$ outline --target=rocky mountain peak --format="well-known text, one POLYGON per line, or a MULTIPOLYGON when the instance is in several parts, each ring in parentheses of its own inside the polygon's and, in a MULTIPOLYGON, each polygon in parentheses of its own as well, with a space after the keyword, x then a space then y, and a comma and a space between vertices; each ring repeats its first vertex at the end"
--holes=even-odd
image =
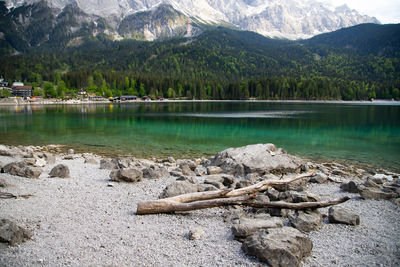
POLYGON ((6 5, 9 9, 28 4, 33 4, 38 2, 45 3, 58 15, 67 5, 71 5, 75 8, 79 9, 94 21, 101 17, 108 26, 108 30, 115 37, 125 37, 152 40, 159 38, 169 37, 188 34, 188 28, 192 27, 199 23, 216 25, 221 24, 256 32, 268 37, 272 37, 292 39, 309 38, 318 34, 332 31, 342 28, 364 23, 380 23, 376 19, 368 16, 362 15, 346 6, 333 7, 317 0, 183 0, 43 0, 5 0, 6 5))

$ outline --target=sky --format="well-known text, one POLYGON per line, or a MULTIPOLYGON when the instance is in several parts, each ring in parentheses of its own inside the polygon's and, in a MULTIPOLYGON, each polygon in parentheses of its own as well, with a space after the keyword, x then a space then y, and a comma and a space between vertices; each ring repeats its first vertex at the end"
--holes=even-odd
POLYGON ((329 0, 333 5, 337 6, 341 5, 346 4, 351 8, 355 9, 361 13, 367 15, 375 17, 382 23, 400 23, 400 0, 341 0, 329 0))

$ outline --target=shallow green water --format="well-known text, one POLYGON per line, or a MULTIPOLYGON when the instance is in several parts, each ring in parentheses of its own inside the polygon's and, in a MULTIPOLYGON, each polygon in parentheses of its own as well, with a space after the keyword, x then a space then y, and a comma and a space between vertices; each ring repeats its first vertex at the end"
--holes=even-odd
POLYGON ((139 157, 164 157, 170 155, 179 158, 213 154, 226 148, 258 143, 273 143, 291 153, 307 157, 350 161, 354 163, 370 164, 399 171, 400 149, 400 106, 397 102, 377 103, 320 103, 298 102, 294 103, 260 102, 204 102, 200 103, 186 102, 184 103, 161 103, 86 105, 22 106, 0 107, 0 143, 14 145, 32 145, 59 144, 71 146, 81 151, 85 150, 106 154, 129 154, 139 157))

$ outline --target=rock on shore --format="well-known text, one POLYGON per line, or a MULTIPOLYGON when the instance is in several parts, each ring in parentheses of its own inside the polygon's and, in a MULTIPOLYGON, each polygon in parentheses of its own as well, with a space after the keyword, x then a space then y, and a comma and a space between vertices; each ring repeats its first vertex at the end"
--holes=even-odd
POLYGON ((122 157, 109 159, 90 154, 79 154, 58 146, 36 147, 18 147, 0 146, 0 163, 4 167, 10 164, 19 168, 41 168, 42 172, 34 179, 27 179, 24 171, 13 171, 8 167, 0 174, 1 182, 7 187, 1 187, 0 192, 13 194, 18 198, 0 199, 1 217, 26 226, 33 235, 18 246, 0 248, 0 265, 11 266, 54 265, 85 266, 99 265, 136 266, 258 266, 263 263, 272 266, 351 266, 374 265, 395 266, 400 265, 398 254, 398 242, 400 234, 398 219, 400 215, 398 175, 381 170, 385 178, 377 178, 378 171, 331 162, 315 163, 291 155, 271 144, 261 144, 224 150, 211 159, 176 159, 170 158, 153 160, 122 157), (284 209, 258 209, 236 206, 225 208, 215 208, 184 213, 138 216, 134 214, 137 203, 185 193, 224 189, 238 189, 268 179, 281 179, 282 175, 289 178, 308 171, 317 173, 313 178, 286 186, 277 186, 259 194, 256 201, 282 201, 294 203, 311 202, 349 196, 351 200, 333 208, 299 211, 284 209), (69 179, 48 179, 53 168, 62 164, 69 169, 69 179), (25 195, 32 196, 28 198, 19 197, 25 195))

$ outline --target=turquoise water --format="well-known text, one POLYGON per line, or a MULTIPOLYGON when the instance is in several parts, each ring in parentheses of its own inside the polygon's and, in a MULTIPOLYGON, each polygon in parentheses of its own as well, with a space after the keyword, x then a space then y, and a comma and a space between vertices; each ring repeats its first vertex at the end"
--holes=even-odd
POLYGON ((331 159, 371 165, 399 171, 400 149, 400 106, 398 102, 362 103, 258 102, 190 102, 172 103, 162 102, 158 103, 68 105, 30 106, 0 106, 0 143, 14 145, 34 145, 61 144, 73 147, 79 151, 90 151, 107 155, 128 154, 138 157, 165 157, 171 155, 178 158, 184 158, 203 155, 213 155, 217 152, 229 147, 235 147, 257 143, 273 143, 293 154, 319 159, 331 159))

